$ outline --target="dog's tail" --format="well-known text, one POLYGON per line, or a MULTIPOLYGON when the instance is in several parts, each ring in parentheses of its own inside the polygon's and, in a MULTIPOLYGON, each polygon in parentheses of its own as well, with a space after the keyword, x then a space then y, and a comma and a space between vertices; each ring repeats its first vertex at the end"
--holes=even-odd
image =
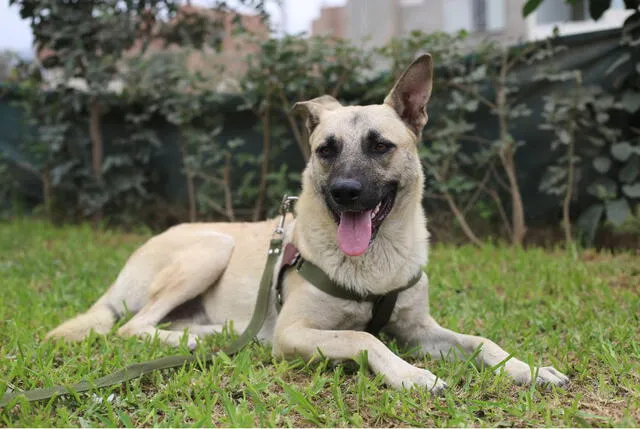
POLYGON ((92 330, 99 334, 107 334, 119 318, 118 312, 101 298, 88 311, 68 320, 46 334, 45 339, 63 339, 69 341, 80 341, 87 337, 92 330))

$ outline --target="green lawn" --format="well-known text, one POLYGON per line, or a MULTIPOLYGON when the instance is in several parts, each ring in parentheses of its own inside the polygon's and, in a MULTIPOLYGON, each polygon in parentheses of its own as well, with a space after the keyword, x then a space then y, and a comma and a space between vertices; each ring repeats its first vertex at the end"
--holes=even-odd
MULTIPOLYGON (((272 359, 269 347, 253 345, 232 358, 221 357, 208 367, 197 366, 162 372, 122 385, 92 393, 34 403, 18 400, 15 406, 0 410, 0 426, 499 426, 638 426, 640 421, 640 255, 528 250, 488 245, 483 248, 435 246, 428 269, 431 280, 431 311, 444 327, 489 337, 526 361, 554 366, 572 378, 567 390, 515 386, 504 376, 496 377, 469 364, 414 360, 415 365, 427 367, 447 381, 450 387, 442 397, 434 397, 423 391, 400 392, 385 388, 380 379, 352 364, 334 366, 326 362, 281 361, 272 359)), ((95 378, 134 362, 181 352, 153 341, 94 336, 79 344, 42 342, 43 334, 63 320, 88 307, 112 281, 130 252, 149 235, 124 234, 110 231, 95 232, 89 226, 57 228, 36 220, 0 224, 0 392, 10 388, 35 388, 95 378)), ((224 342, 225 338, 215 336, 199 347, 211 348, 224 342)))

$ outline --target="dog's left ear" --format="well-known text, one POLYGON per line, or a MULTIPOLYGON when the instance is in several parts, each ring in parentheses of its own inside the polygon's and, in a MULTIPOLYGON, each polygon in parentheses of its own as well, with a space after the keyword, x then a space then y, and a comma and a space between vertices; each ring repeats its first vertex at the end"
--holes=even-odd
POLYGON ((292 109, 294 112, 298 112, 303 115, 308 134, 310 136, 320 120, 322 114, 329 111, 343 106, 333 97, 328 95, 324 95, 310 100, 295 103, 292 109))
POLYGON ((415 59, 411 65, 407 68, 386 97, 384 103, 394 108, 400 117, 411 130, 419 137, 423 128, 427 122, 428 118, 425 107, 431 95, 432 90, 433 70, 432 58, 430 54, 424 54, 415 59))

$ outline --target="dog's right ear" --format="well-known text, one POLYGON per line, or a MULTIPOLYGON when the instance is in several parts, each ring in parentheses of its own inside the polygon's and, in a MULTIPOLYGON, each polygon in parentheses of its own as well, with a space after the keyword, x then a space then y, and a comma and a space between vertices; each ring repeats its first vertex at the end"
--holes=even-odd
POLYGON ((318 124, 323 113, 333 110, 343 106, 333 97, 328 95, 324 95, 310 100, 295 103, 292 109, 294 112, 299 113, 304 117, 306 129, 309 137, 318 124))

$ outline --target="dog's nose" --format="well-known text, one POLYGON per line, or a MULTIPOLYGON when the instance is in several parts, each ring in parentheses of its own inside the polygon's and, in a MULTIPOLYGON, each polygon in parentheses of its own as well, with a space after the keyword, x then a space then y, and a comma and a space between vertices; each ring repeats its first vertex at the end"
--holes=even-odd
POLYGON ((335 202, 340 205, 348 205, 357 201, 360 197, 362 189, 362 185, 359 181, 352 179, 337 179, 330 185, 330 193, 335 202))

